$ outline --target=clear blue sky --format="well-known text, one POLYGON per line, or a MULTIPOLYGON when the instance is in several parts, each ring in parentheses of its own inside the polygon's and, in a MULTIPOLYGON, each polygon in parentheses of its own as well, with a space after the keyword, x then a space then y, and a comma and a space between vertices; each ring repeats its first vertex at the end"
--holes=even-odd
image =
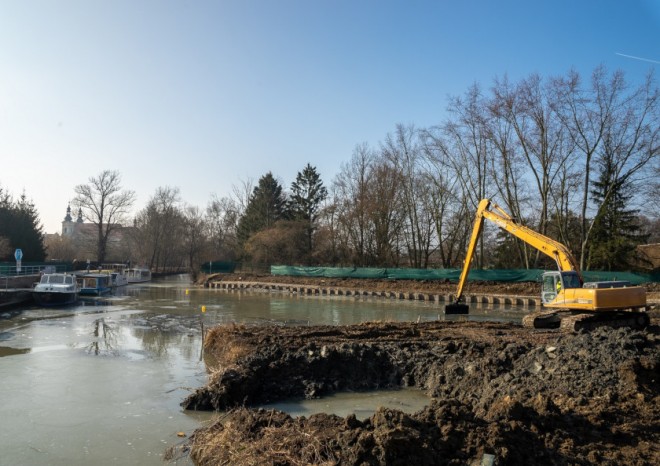
POLYGON ((23 191, 34 201, 47 233, 58 232, 74 187, 106 169, 121 171, 123 187, 137 192, 136 211, 142 208, 158 186, 180 187, 183 200, 204 209, 213 193, 223 197, 242 180, 255 179, 271 170, 287 187, 308 161, 317 168, 328 186, 342 163, 349 160, 356 144, 366 142, 375 147, 399 122, 427 128, 446 119, 447 96, 461 95, 475 82, 487 88, 495 77, 507 76, 516 81, 536 72, 545 77, 564 74, 573 67, 587 77, 598 64, 625 71, 628 80, 639 85, 650 68, 660 74, 660 0, 449 1, 273 0, 190 1, 0 0, 0 185, 18 197, 23 191))

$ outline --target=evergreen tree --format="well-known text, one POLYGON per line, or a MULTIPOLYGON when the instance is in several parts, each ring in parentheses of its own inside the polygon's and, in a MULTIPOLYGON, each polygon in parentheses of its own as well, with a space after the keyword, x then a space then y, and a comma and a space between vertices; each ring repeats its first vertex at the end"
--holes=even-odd
POLYGON ((46 255, 44 241, 44 235, 37 211, 33 203, 27 199, 26 195, 22 194, 18 201, 14 202, 10 196, 0 189, 0 238, 3 238, 3 254, 0 260, 5 261, 14 261, 13 252, 18 248, 23 249, 23 261, 43 261, 46 255))
POLYGON ((289 218, 289 212, 287 208, 286 197, 280 184, 274 177, 270 171, 266 175, 262 176, 250 197, 245 212, 239 221, 237 234, 240 245, 243 246, 252 235, 265 229, 273 227, 278 220, 285 220, 289 218))
POLYGON ((605 157, 602 162, 598 179, 592 183, 592 198, 599 207, 598 213, 594 221, 588 265, 590 269, 619 270, 627 270, 633 262, 636 246, 645 242, 646 237, 642 234, 637 215, 639 211, 628 208, 632 195, 632 185, 629 179, 618 177, 615 171, 615 167, 610 157, 605 157))
POLYGON ((290 207, 294 219, 305 223, 306 235, 306 254, 309 255, 313 250, 312 240, 321 204, 326 199, 328 192, 315 168, 308 163, 304 168, 302 172, 298 172, 296 179, 291 186, 291 192, 290 207))

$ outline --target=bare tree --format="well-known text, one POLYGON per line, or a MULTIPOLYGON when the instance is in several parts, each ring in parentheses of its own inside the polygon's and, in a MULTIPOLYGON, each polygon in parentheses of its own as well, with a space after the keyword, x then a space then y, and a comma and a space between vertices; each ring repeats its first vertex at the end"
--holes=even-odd
POLYGON ((660 217, 660 158, 656 157, 651 172, 651 179, 647 185, 648 193, 646 197, 648 201, 647 205, 648 215, 658 218, 660 217))
POLYGON ((195 274, 197 265, 201 264, 205 259, 204 254, 207 246, 206 227, 204 216, 202 211, 197 206, 186 206, 183 211, 183 246, 186 253, 186 262, 191 273, 195 274))
MULTIPOLYGON (((551 206, 556 182, 573 153, 573 146, 565 128, 554 115, 553 106, 555 106, 553 88, 546 85, 539 75, 531 75, 514 88, 505 81, 496 81, 491 109, 496 121, 503 120, 515 137, 515 144, 504 145, 502 136, 509 133, 492 132, 493 140, 499 152, 500 163, 495 180, 504 179, 499 185, 508 210, 524 224, 528 217, 524 216, 519 196, 523 174, 527 173, 537 194, 534 198, 538 199, 532 207, 531 211, 539 214, 532 220, 539 222, 532 227, 543 234, 547 234, 551 206)), ((524 254, 523 261, 528 268, 528 249, 519 243, 520 252, 524 254)), ((539 251, 534 251, 534 267, 539 259, 539 251)))
POLYGON ((236 209, 236 212, 239 218, 245 213, 250 202, 251 197, 254 191, 254 180, 250 178, 245 180, 241 180, 239 185, 232 185, 232 193, 231 198, 236 209))
POLYGON ((149 200, 146 207, 136 215, 135 221, 137 244, 143 259, 152 269, 159 269, 167 264, 176 263, 173 257, 178 249, 178 245, 174 242, 178 235, 174 234, 181 223, 181 201, 179 189, 174 187, 159 187, 149 200))
POLYGON ((366 243, 367 255, 367 265, 384 266, 398 266, 400 253, 399 243, 403 214, 401 198, 401 184, 402 176, 399 170, 383 158, 377 158, 369 170, 366 201, 367 211, 366 221, 368 234, 366 243))
POLYGON ((106 256, 109 238, 112 232, 120 228, 126 220, 135 198, 135 192, 128 190, 122 190, 120 173, 116 171, 105 170, 96 177, 90 177, 88 184, 77 185, 73 190, 76 194, 73 203, 82 210, 83 216, 96 226, 97 232, 96 248, 98 262, 103 262, 106 256))
MULTIPOLYGON (((70 238, 58 234, 53 235, 48 235, 45 240, 45 244, 48 254, 47 256, 49 260, 74 260, 76 257, 76 249, 70 238)), ((2 238, 0 238, 0 257, 2 252, 2 238)))
POLYGON ((211 250, 215 259, 219 258, 227 260, 232 260, 236 258, 238 254, 237 229, 240 210, 234 198, 226 197, 219 198, 213 195, 206 209, 206 222, 211 250))
MULTIPOLYGON (((599 214, 589 215, 590 200, 589 196, 593 170, 599 158, 610 157, 614 165, 615 178, 620 180, 631 179, 646 167, 649 162, 657 158, 659 153, 658 135, 660 131, 658 105, 658 91, 651 73, 643 85, 629 93, 622 71, 616 71, 609 76, 605 67, 600 66, 593 72, 590 90, 584 90, 578 72, 571 71, 567 78, 557 79, 553 82, 557 95, 556 112, 569 134, 578 151, 583 157, 583 164, 579 169, 582 174, 582 198, 580 208, 580 265, 583 269, 587 259, 593 220, 599 214)), ((601 207, 606 205, 609 196, 607 192, 601 207)))
POLYGON ((366 143, 357 146, 349 163, 343 163, 339 172, 334 181, 336 198, 339 208, 338 221, 342 229, 346 233, 345 238, 347 242, 343 248, 346 252, 350 249, 354 254, 354 264, 362 266, 367 264, 367 253, 369 237, 369 205, 368 186, 369 174, 375 155, 366 143))
MULTIPOLYGON (((457 181, 457 199, 465 205, 457 210, 472 218, 480 200, 495 195, 496 187, 492 180, 492 141, 488 138, 486 104, 479 87, 475 84, 466 93, 465 98, 455 97, 451 99, 448 109, 452 118, 439 127, 433 128, 426 133, 427 146, 429 153, 433 155, 436 166, 444 166, 448 171, 448 177, 457 181)), ((482 236, 480 252, 477 258, 479 267, 483 265, 484 250, 482 236)))
POLYGON ((423 148, 417 131, 412 125, 408 127, 398 124, 394 135, 388 134, 383 145, 383 155, 400 175, 399 188, 401 212, 403 217, 400 221, 404 238, 406 244, 410 266, 418 268, 427 268, 432 248, 431 244, 433 232, 433 216, 431 210, 431 192, 425 178, 425 171, 423 165, 423 148))

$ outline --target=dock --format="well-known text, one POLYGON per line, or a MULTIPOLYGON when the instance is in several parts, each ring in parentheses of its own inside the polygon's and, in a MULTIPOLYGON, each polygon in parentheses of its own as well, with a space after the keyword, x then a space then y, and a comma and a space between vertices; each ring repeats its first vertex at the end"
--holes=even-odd
POLYGON ((19 275, 17 276, 0 276, 0 311, 10 309, 24 305, 29 304, 33 302, 32 291, 32 285, 40 279, 40 275, 19 275))

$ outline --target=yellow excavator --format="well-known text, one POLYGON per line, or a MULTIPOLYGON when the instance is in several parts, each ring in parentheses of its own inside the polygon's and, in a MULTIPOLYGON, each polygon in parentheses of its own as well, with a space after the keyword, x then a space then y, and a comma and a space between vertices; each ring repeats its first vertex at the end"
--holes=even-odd
POLYGON ((500 227, 541 252, 554 259, 558 267, 558 271, 545 272, 542 277, 541 301, 543 307, 548 309, 526 315, 523 320, 523 326, 534 328, 560 328, 565 331, 587 330, 602 325, 621 327, 645 328, 649 323, 649 318, 646 312, 646 292, 643 287, 630 285, 627 281, 584 282, 577 263, 567 247, 560 243, 516 222, 511 216, 489 199, 483 199, 478 207, 471 237, 454 301, 445 307, 445 314, 468 314, 469 306, 463 303, 463 290, 466 283, 475 249, 483 227, 484 219, 488 219, 500 227))

